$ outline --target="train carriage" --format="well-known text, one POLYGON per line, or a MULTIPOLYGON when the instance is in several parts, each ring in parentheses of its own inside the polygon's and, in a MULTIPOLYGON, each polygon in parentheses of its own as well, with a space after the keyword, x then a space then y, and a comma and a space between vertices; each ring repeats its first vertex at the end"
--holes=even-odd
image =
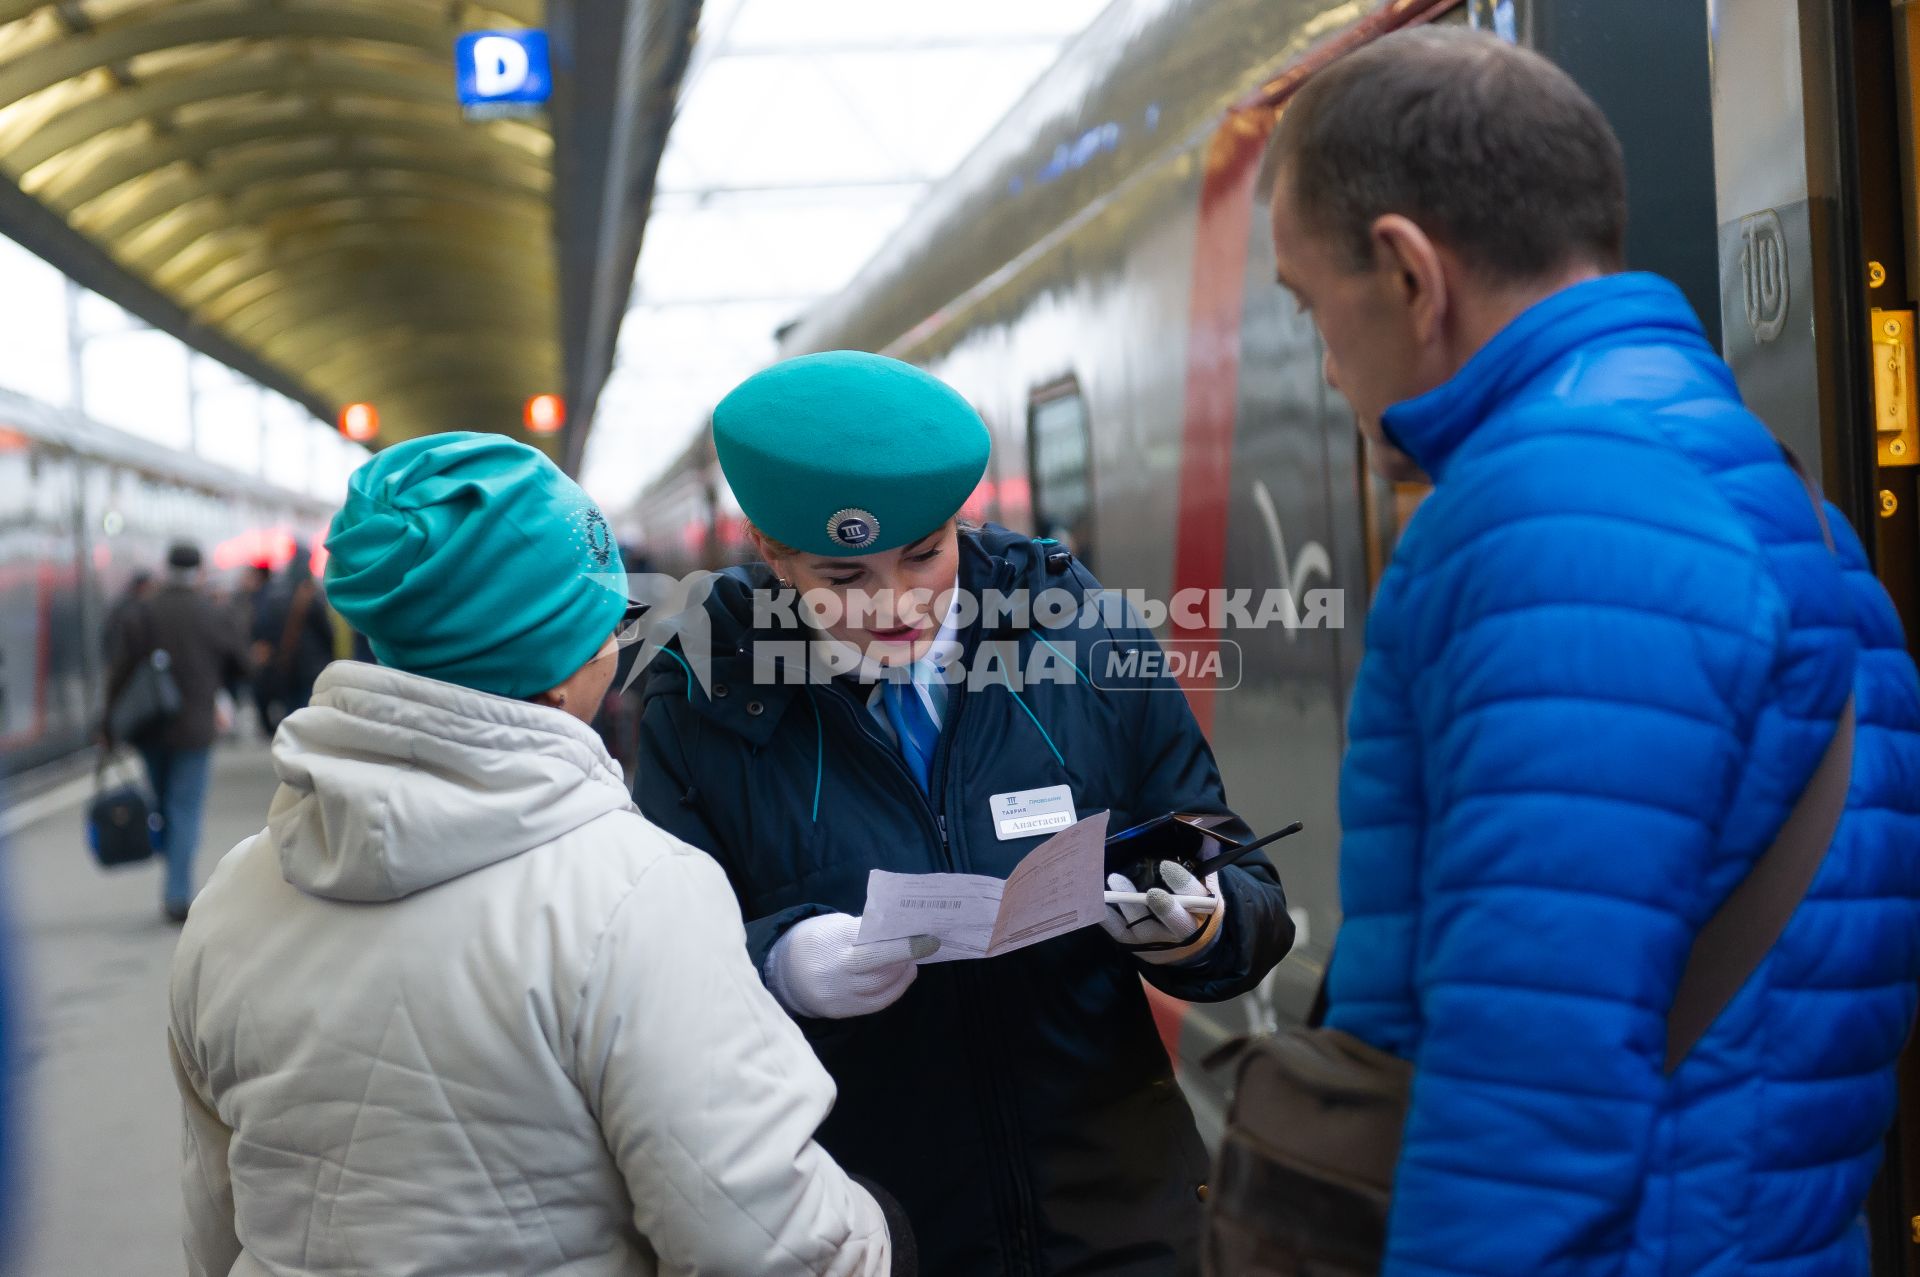
MULTIPOLYGON (((785 332, 782 355, 845 347, 883 351, 933 369, 973 400, 994 433, 993 460, 967 513, 1054 536, 1070 545, 1108 585, 1166 600, 1183 590, 1333 590, 1343 606, 1321 626, 1224 632, 1170 624, 1171 643, 1220 653, 1219 674, 1187 682, 1237 808, 1259 829, 1301 818, 1308 828, 1276 855, 1299 923, 1300 944, 1257 994, 1217 1008, 1156 1005, 1205 1131, 1218 1125, 1222 1092, 1197 1063, 1221 1040, 1308 1013, 1338 927, 1336 786, 1348 692, 1361 654, 1367 598, 1420 491, 1370 477, 1350 411, 1321 377, 1322 351, 1312 325, 1275 285, 1264 209, 1271 128, 1292 90, 1333 56, 1388 31, 1419 22, 1473 22, 1553 56, 1596 98, 1623 137, 1632 199, 1629 263, 1675 279, 1725 350, 1753 407, 1802 455, 1863 533, 1912 635, 1920 635, 1920 530, 1914 482, 1911 244, 1919 244, 1908 50, 1920 6, 1642 0, 1120 0, 1092 26, 849 285, 785 332)), ((675 571, 744 558, 748 551, 706 438, 690 447, 633 512, 659 567, 675 571)), ((1875 1238, 1886 1273, 1914 1254, 1900 1172, 1920 1151, 1895 1140, 1875 1238)))

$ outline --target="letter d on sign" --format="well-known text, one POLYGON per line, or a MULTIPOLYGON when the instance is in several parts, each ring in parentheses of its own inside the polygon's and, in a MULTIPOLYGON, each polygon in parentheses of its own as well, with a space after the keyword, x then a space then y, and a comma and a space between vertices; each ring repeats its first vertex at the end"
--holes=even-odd
POLYGON ((475 65, 475 86, 480 96, 489 98, 516 92, 526 81, 529 69, 529 59, 526 49, 518 42, 503 36, 487 35, 475 41, 472 52, 475 65))

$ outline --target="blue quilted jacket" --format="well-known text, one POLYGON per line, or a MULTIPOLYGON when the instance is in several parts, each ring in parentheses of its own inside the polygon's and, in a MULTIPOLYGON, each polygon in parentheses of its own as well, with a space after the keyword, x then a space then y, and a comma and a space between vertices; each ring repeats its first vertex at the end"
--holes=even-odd
POLYGON ((1618 275, 1568 289, 1521 315, 1446 385, 1387 414, 1386 430, 1436 481, 1383 578, 1370 622, 1342 780, 1344 925, 1330 979, 1331 1023, 1417 1063, 1389 1233, 1388 1274, 1821 1276, 1868 1271, 1861 1209, 1895 1105, 1894 1063, 1914 1018, 1920 962, 1920 690, 1893 611, 1845 520, 1829 512, 1840 553, 1829 554, 1807 495, 1672 285, 1648 275, 1618 275), (1693 934, 1767 846, 1822 754, 1851 688, 1860 720, 1847 814, 1814 885, 1767 961, 1674 1076, 1662 1074, 1665 1019, 1693 934))

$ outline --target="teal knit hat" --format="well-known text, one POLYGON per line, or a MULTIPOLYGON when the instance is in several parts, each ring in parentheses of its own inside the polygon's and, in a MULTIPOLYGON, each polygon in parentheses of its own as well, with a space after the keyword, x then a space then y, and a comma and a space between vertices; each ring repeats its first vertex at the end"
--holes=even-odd
POLYGON ((493 434, 464 432, 428 435, 400 443, 378 453, 351 476, 347 499, 328 530, 326 578, 328 600, 368 641, 381 664, 485 692, 521 699, 555 687, 588 663, 620 624, 626 605, 623 567, 607 521, 589 497, 545 456, 530 446, 493 434))
POLYGON ((742 511, 763 533, 802 552, 819 555, 866 555, 905 546, 939 527, 962 507, 987 469, 991 438, 976 410, 950 386, 909 363, 863 352, 834 351, 785 360, 752 376, 725 397, 713 412, 713 433, 716 457, 742 511))

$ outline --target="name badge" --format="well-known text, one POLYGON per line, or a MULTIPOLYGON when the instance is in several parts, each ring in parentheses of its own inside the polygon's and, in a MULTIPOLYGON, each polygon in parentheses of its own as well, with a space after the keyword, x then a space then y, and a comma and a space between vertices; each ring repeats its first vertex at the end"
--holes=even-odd
POLYGON ((1077 819, 1070 787, 1065 784, 1045 788, 994 795, 990 799, 991 812, 999 841, 1021 838, 1072 826, 1077 819))

